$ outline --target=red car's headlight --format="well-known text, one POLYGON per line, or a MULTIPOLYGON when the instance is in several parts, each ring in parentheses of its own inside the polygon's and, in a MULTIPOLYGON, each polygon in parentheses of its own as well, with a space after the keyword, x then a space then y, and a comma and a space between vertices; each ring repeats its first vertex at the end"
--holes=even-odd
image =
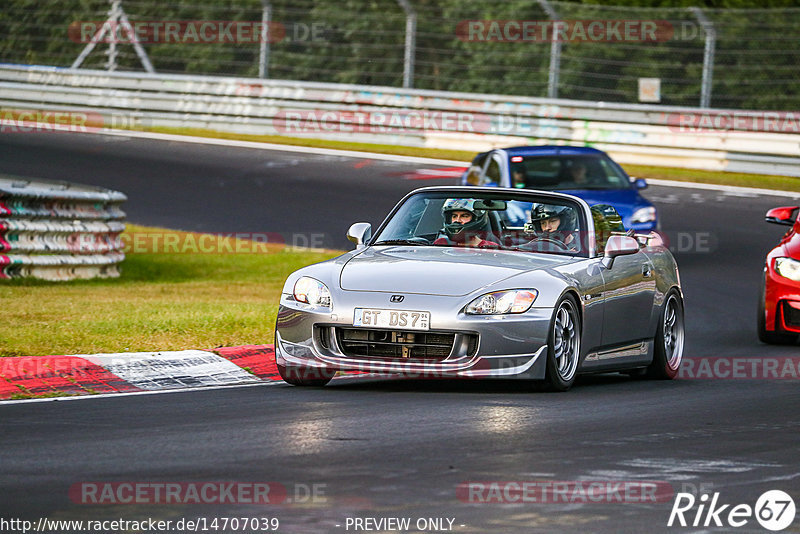
POLYGON ((794 281, 800 281, 800 261, 795 260, 787 257, 780 257, 775 259, 775 270, 779 275, 790 279, 794 281))

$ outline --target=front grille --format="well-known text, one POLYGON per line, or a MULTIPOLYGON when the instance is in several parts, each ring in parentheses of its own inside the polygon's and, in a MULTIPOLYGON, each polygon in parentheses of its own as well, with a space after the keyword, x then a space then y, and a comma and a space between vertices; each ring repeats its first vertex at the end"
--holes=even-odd
POLYGON ((340 349, 345 356, 371 357, 378 358, 440 360, 449 356, 453 348, 456 336, 452 333, 426 332, 417 332, 335 327, 337 341, 340 349))
POLYGON ((800 310, 793 307, 788 302, 784 301, 783 304, 783 314, 785 323, 788 327, 795 328, 800 328, 800 310))

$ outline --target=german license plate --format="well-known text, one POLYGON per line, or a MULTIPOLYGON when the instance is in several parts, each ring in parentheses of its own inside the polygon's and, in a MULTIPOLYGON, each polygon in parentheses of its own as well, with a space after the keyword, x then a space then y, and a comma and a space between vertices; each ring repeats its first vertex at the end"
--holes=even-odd
POLYGON ((422 311, 410 311, 398 310, 355 308, 353 326, 359 326, 381 328, 416 330, 429 330, 430 326, 430 312, 422 311))

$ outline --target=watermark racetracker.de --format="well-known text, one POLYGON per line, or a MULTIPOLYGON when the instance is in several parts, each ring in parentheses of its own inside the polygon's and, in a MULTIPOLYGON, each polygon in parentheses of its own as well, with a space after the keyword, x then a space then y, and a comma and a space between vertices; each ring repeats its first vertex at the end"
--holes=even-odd
POLYGON ((329 29, 325 23, 317 22, 309 24, 295 22, 285 23, 279 22, 207 20, 138 20, 121 22, 109 21, 74 21, 68 27, 69 40, 79 43, 156 44, 210 44, 215 43, 238 44, 294 42, 324 42, 329 29))
POLYGON ((177 505, 194 504, 250 504, 257 505, 280 504, 323 504, 327 502, 327 485, 323 483, 296 483, 288 485, 278 482, 206 481, 124 481, 118 482, 84 481, 73 484, 68 490, 69 498, 73 503, 83 505, 105 505, 116 504, 129 505, 152 504, 177 505))
POLYGON ((675 28, 671 22, 664 20, 633 20, 574 19, 572 20, 462 20, 456 25, 455 34, 461 40, 467 42, 525 42, 529 43, 566 42, 639 42, 652 43, 673 40, 675 33, 675 28))
POLYGON ((90 111, 80 111, 65 109, 20 109, 0 108, 0 134, 7 133, 95 133, 117 129, 142 130, 149 126, 149 121, 140 115, 127 113, 101 113, 90 111))
POLYGON ((767 356, 751 357, 732 357, 721 356, 717 357, 705 357, 683 358, 678 375, 678 379, 694 379, 703 380, 707 379, 744 380, 800 380, 800 356, 783 356, 771 357, 767 356))
POLYGON ((266 254, 282 249, 297 250, 322 249, 327 235, 323 233, 310 233, 244 232, 211 234, 179 232, 166 230, 160 231, 135 230, 121 234, 119 238, 123 251, 127 254, 266 254))
POLYGON ((469 481, 460 483, 455 490, 458 501, 475 504, 650 504, 671 502, 674 494, 673 486, 665 481, 623 480, 578 480, 568 481, 546 480, 517 480, 513 481, 469 481))
POLYGON ((742 132, 756 132, 790 134, 800 134, 800 112, 788 112, 766 111, 761 112, 745 111, 728 111, 698 112, 689 111, 685 112, 673 112, 666 115, 665 121, 670 130, 677 133, 699 133, 742 132))
POLYGON ((697 22, 685 20, 676 21, 649 19, 613 19, 516 20, 484 19, 482 20, 462 20, 456 24, 455 33, 458 39, 465 42, 543 43, 661 43, 671 41, 691 41, 705 34, 697 22))

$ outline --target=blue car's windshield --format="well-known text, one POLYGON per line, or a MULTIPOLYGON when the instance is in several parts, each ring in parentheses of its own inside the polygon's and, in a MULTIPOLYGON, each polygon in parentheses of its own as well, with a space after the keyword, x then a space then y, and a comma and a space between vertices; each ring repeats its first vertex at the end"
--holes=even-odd
POLYGON ((555 155, 553 156, 512 156, 509 165, 510 174, 512 187, 545 190, 617 189, 630 188, 630 180, 616 164, 604 155, 555 155))

